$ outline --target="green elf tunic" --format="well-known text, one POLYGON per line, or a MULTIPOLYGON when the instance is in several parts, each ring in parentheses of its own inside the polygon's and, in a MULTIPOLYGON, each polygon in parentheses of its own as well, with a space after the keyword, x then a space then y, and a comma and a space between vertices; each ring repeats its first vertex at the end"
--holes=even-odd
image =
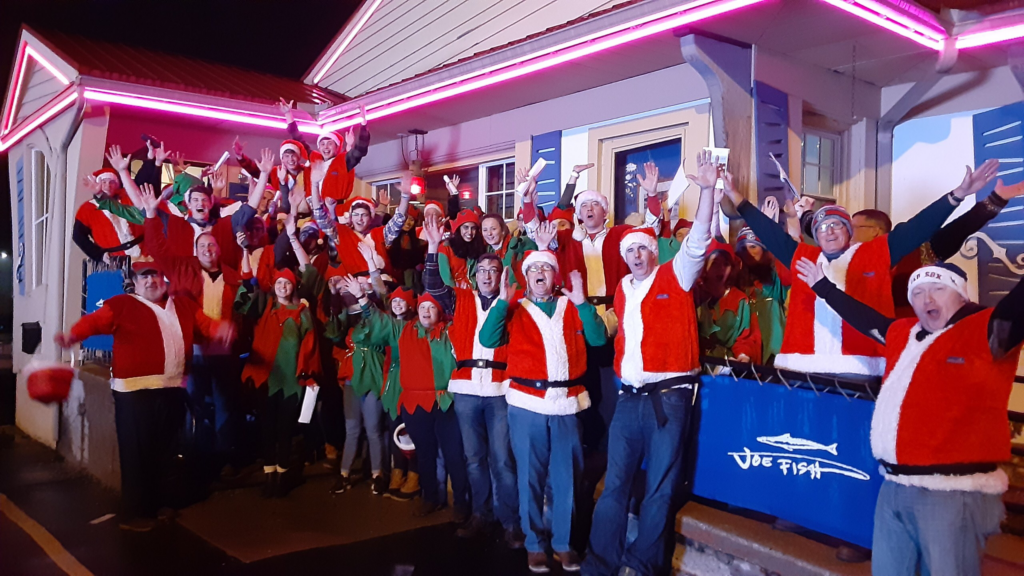
POLYGON ((363 323, 353 331, 353 343, 369 346, 387 346, 391 352, 391 361, 386 386, 381 398, 384 406, 394 419, 401 407, 411 414, 418 406, 429 412, 435 405, 446 412, 454 400, 447 389, 451 374, 456 370, 456 363, 446 324, 439 323, 429 331, 417 321, 405 321, 388 316, 368 303, 363 306, 363 323))
POLYGON ((534 241, 525 236, 514 236, 510 234, 506 234, 499 249, 495 250, 493 246, 488 245, 487 248, 488 253, 496 253, 501 260, 504 267, 509 267, 514 273, 516 286, 519 287, 525 286, 525 278, 523 278, 520 264, 527 251, 536 250, 537 246, 534 241))
POLYGON ((438 253, 438 264, 441 277, 445 284, 452 287, 471 290, 475 289, 475 279, 476 259, 465 259, 455 255, 449 243, 445 241, 440 247, 438 253))
POLYGON ((772 364, 775 357, 781 349, 786 322, 786 307, 789 290, 789 286, 785 283, 778 270, 774 270, 770 283, 766 284, 756 281, 747 293, 760 330, 762 346, 762 361, 766 364, 772 364))
POLYGON ((754 363, 760 363, 762 350, 757 319, 752 313, 750 302, 743 292, 735 288, 729 288, 724 296, 716 302, 707 301, 697 308, 698 327, 703 353, 716 358, 735 358, 744 354, 754 363))

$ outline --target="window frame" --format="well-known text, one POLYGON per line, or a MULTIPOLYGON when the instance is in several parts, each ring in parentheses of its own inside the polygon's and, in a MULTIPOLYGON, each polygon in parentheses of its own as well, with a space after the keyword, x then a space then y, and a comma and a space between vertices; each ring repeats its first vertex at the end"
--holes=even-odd
POLYGON ((37 288, 45 283, 45 253, 47 241, 46 237, 50 223, 50 209, 52 174, 49 168, 45 154, 42 150, 35 148, 29 148, 31 175, 30 184, 31 188, 32 258, 32 289, 37 288))
POLYGON ((824 130, 805 128, 801 142, 801 194, 813 197, 834 201, 838 200, 838 188, 842 178, 841 170, 842 166, 842 135, 824 130), (809 135, 819 139, 819 162, 808 162, 807 155, 807 140, 809 135), (832 144, 831 165, 825 165, 820 162, 820 141, 829 140, 832 144), (808 165, 818 168, 818 177, 815 192, 807 191, 808 181, 806 174, 808 165), (821 176, 823 168, 827 168, 832 174, 831 194, 825 194, 821 192, 821 176))
MULTIPOLYGON (((478 185, 477 196, 478 206, 486 213, 488 212, 487 201, 489 196, 495 196, 499 194, 505 195, 512 194, 512 217, 504 220, 506 223, 515 220, 515 209, 516 201, 515 194, 514 175, 516 167, 516 158, 513 156, 478 164, 478 185), (510 189, 505 189, 493 191, 487 190, 488 181, 487 176, 487 169, 496 166, 505 166, 506 171, 511 169, 513 174, 513 187, 510 189)), ((507 182, 507 176, 503 175, 502 182, 507 182)), ((505 215, 503 212, 502 216, 504 219, 505 215)))

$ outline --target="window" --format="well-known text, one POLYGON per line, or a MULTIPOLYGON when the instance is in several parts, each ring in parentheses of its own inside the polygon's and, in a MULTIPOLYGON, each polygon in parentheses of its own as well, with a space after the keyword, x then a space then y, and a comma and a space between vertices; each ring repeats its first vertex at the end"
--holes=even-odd
POLYGON ((808 195, 835 198, 834 186, 839 179, 838 167, 839 163, 839 136, 835 134, 808 131, 804 133, 803 148, 803 193, 808 195))
POLYGON ((487 213, 493 213, 500 214, 507 221, 513 220, 515 216, 515 160, 511 158, 480 165, 480 182, 479 199, 481 208, 487 213))
POLYGON ((643 165, 647 162, 654 162, 659 170, 659 191, 667 191, 673 176, 681 167, 683 143, 681 137, 614 152, 614 216, 616 225, 625 223, 626 218, 634 214, 646 214, 646 196, 639 186, 638 176, 644 175, 643 165))
POLYGON ((44 256, 48 226, 48 221, 50 201, 50 184, 51 176, 44 153, 40 150, 32 149, 31 154, 32 228, 32 268, 33 288, 40 286, 43 282, 44 256))
POLYGON ((381 203, 382 194, 386 194, 386 196, 389 200, 388 213, 393 215, 399 204, 401 197, 400 185, 401 179, 393 179, 372 183, 372 196, 374 201, 381 203))

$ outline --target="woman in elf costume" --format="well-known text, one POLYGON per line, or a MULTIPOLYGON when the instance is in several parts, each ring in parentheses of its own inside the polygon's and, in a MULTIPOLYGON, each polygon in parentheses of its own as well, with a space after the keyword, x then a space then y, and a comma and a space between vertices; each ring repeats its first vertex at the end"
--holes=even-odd
MULTIPOLYGON (((273 292, 262 291, 254 280, 248 257, 242 257, 243 284, 239 290, 235 305, 238 312, 256 321, 252 350, 242 374, 242 381, 260 390, 262 440, 265 478, 264 497, 284 497, 301 475, 301 466, 286 476, 291 452, 291 441, 298 420, 304 386, 312 386, 321 370, 312 316, 308 307, 296 298, 297 281, 293 272, 287 269, 278 271, 274 277, 273 292)), ((290 217, 286 225, 286 231, 301 265, 303 282, 316 282, 318 275, 296 237, 294 219, 290 217)))
POLYGON ((775 357, 781 350, 786 320, 786 312, 790 281, 790 271, 771 255, 750 228, 744 227, 740 232, 736 241, 736 252, 741 264, 736 285, 746 293, 758 324, 762 345, 762 363, 772 365, 775 357))
POLYGON ((476 262, 480 255, 488 251, 480 232, 480 220, 477 214, 471 210, 461 210, 452 225, 452 234, 441 246, 438 252, 438 263, 441 276, 445 284, 457 288, 471 290, 475 288, 475 270, 476 262))
POLYGON ((537 244, 525 235, 513 236, 503 218, 499 214, 489 213, 480 218, 480 230, 483 240, 487 246, 487 252, 497 254, 502 261, 503 266, 515 272, 516 287, 525 286, 525 279, 522 275, 521 263, 527 251, 536 250, 537 244))
POLYGON ((750 302, 745 293, 734 286, 733 273, 736 267, 733 249, 727 244, 714 240, 708 249, 709 253, 703 274, 699 281, 697 317, 702 350, 707 355, 720 358, 736 359, 745 362, 760 363, 762 356, 760 333, 757 316, 752 312, 750 302))

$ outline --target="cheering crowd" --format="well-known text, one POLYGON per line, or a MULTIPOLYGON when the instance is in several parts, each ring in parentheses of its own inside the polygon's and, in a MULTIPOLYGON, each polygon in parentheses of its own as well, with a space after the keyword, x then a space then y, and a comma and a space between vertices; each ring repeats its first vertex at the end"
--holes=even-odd
POLYGON ((907 222, 893 227, 886 213, 870 209, 851 215, 839 205, 814 206, 810 197, 752 205, 717 158, 704 151, 686 177, 699 197, 693 221, 674 219, 659 188, 658 166, 648 162, 636 179, 644 198, 636 225, 608 225, 608 195, 574 188, 585 165, 575 166, 560 198, 548 214, 537 204, 536 177, 520 169, 516 184, 523 206, 513 230, 500 215, 459 208, 458 180, 448 181, 448 202, 419 202, 407 177, 397 208, 353 194, 355 168, 367 153, 370 137, 365 121, 347 132, 321 134, 312 149, 297 130, 286 103, 290 139, 253 159, 236 139, 233 155, 250 177, 247 200, 228 201, 223 178, 198 179, 158 141, 147 138, 147 154, 133 175, 130 157, 111 145, 105 166, 83 182, 93 195, 77 212, 72 238, 89 258, 131 271, 132 293, 112 297, 55 339, 65 348, 97 334, 114 334, 111 375, 122 476, 122 528, 148 531, 167 510, 159 482, 171 465, 187 410, 210 433, 202 439, 228 478, 258 458, 263 463, 265 498, 281 498, 301 482, 307 456, 292 449, 297 435, 337 467, 332 493, 349 491, 360 475, 354 467, 364 434, 371 492, 399 500, 417 499, 412 514, 429 515, 450 505, 459 538, 480 538, 500 524, 508 547, 525 548, 530 571, 548 573, 552 557, 564 570, 596 575, 663 574, 669 566, 674 514, 681 504, 685 455, 703 356, 848 377, 885 377, 871 426, 871 446, 886 476, 876 509, 874 574, 978 574, 984 538, 997 530, 1007 478, 996 466, 1010 457, 1006 409, 1024 333, 1024 289, 1019 284, 993 309, 970 302, 963 270, 943 262, 1024 189, 997 183, 993 193, 944 226, 959 204, 995 179, 999 163, 990 160, 907 222), (718 212, 746 224, 727 244, 718 212), (589 529, 589 543, 583 558, 569 545, 572 532, 589 529), (244 432, 249 413, 259 422, 258 455, 244 432), (176 169, 173 185, 160 186, 165 161, 176 169), (638 534, 627 543, 627 517, 638 514, 638 534), (318 406, 312 417, 300 417, 305 402, 318 406))

